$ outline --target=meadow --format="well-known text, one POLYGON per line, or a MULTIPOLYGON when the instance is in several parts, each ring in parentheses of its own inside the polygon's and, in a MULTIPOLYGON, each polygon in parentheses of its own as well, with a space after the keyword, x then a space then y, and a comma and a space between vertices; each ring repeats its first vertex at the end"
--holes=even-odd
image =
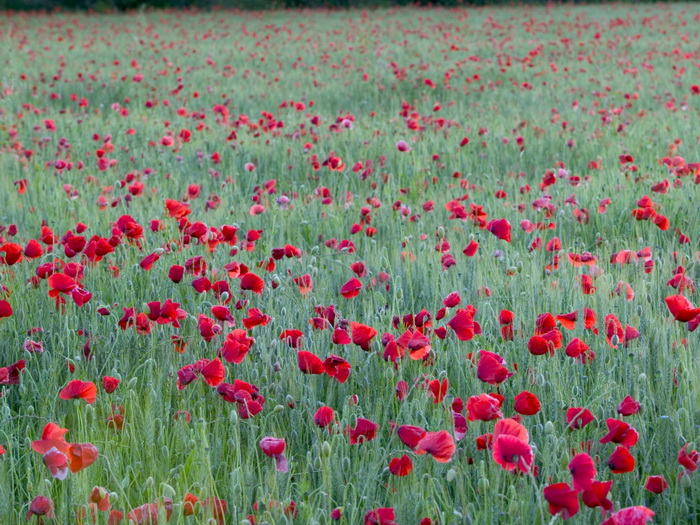
POLYGON ((700 357, 700 295, 694 285, 700 275, 700 9, 697 4, 609 5, 580 7, 420 8, 335 11, 135 11, 122 14, 0 12, 0 524, 388 524, 585 523, 700 523, 700 357))

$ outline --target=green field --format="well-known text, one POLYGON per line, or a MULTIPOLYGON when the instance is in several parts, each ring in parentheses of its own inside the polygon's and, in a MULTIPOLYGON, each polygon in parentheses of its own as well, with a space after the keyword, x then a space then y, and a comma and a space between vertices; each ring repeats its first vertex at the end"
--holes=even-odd
POLYGON ((700 421, 699 295, 694 286, 700 274, 700 6, 690 4, 324 11, 141 11, 119 14, 0 12, 0 523, 103 524, 238 524, 432 524, 553 523, 646 523, 700 523, 699 445, 700 421), (578 418, 586 408, 595 419, 585 426, 578 418))

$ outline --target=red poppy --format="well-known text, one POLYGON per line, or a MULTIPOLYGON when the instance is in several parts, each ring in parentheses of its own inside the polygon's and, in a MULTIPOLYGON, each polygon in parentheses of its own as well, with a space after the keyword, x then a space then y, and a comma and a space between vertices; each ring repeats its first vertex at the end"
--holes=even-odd
POLYGON ((541 406, 540 402, 536 395, 528 391, 524 391, 515 396, 514 410, 519 414, 529 416, 537 414, 540 410, 541 406))
POLYGON ((634 446, 638 440, 638 432, 626 422, 610 418, 605 421, 609 431, 604 437, 600 439, 600 443, 606 443, 611 442, 622 445, 628 448, 634 446))
POLYGON ((501 435, 511 435, 526 443, 529 441, 529 435, 527 429, 520 423, 514 419, 510 418, 498 420, 494 426, 493 439, 495 440, 501 435))
POLYGON ((571 430, 582 429, 596 419, 589 410, 585 408, 576 407, 567 409, 566 416, 568 428, 571 430))
POLYGON ((415 450, 417 454, 429 453, 437 462, 444 463, 450 462, 455 452, 456 448, 452 436, 445 430, 435 432, 427 432, 420 440, 417 444, 415 450))
POLYGON ((369 346, 373 338, 376 336, 377 332, 374 328, 357 322, 351 322, 350 324, 352 335, 352 342, 367 352, 369 350, 369 346))
POLYGON ((479 245, 476 241, 473 240, 464 248, 463 253, 468 257, 474 257, 478 251, 479 245))
POLYGON ((299 277, 294 278, 293 281, 298 287, 302 297, 313 290, 313 282, 311 277, 308 273, 304 275, 299 277))
POLYGON ((642 506, 635 506, 621 509, 613 514, 608 519, 601 523, 601 525, 643 525, 651 521, 655 514, 652 510, 642 506))
POLYGON ((68 431, 68 429, 62 429, 56 424, 51 422, 46 424, 43 430, 41 439, 32 442, 32 449, 38 453, 44 454, 53 447, 62 452, 66 452, 68 448, 68 444, 65 440, 64 436, 68 431))
POLYGON ((4 318, 11 317, 13 314, 13 310, 9 302, 5 300, 0 300, 0 318, 4 318))
POLYGON ((474 317, 476 310, 472 305, 468 305, 465 309, 459 309, 451 320, 447 324, 455 333, 459 341, 469 341, 477 334, 481 332, 481 330, 477 323, 474 321, 474 317))
POLYGON ((700 314, 700 307, 695 308, 689 300, 684 295, 675 295, 666 297, 665 301, 670 312, 674 317, 674 319, 680 322, 686 322, 690 321, 700 314))
POLYGON ((693 472, 697 470, 700 463, 700 453, 696 450, 687 451, 689 445, 687 442, 680 450, 677 457, 678 463, 682 465, 685 468, 687 472, 693 472))
POLYGON ((77 379, 69 382, 60 392, 59 397, 64 400, 77 399, 79 398, 85 400, 87 404, 92 404, 95 402, 97 394, 97 389, 95 384, 91 382, 85 382, 77 379))
POLYGON ((655 494, 660 494, 666 491, 668 487, 668 483, 663 475, 656 475, 654 476, 649 476, 645 483, 645 490, 646 490, 655 494))
POLYGON ((357 296, 362 288, 362 284, 358 279, 353 277, 349 280, 342 286, 340 290, 340 294, 347 299, 353 298, 357 296))
POLYGON ((276 463, 276 468, 278 472, 288 472, 288 466, 286 457, 283 455, 286 447, 286 443, 284 439, 272 437, 264 437, 259 443, 260 448, 265 455, 275 459, 276 463))
POLYGON ((253 338, 248 337, 246 331, 241 329, 235 329, 227 335, 222 347, 221 348, 218 353, 222 357, 229 363, 240 364, 248 353, 255 341, 253 338))
POLYGON ((67 455, 54 447, 53 447, 43 455, 43 461, 45 465, 49 470, 53 478, 60 480, 63 480, 67 478, 69 468, 67 455))
POLYGON ((449 387, 449 382, 447 378, 445 378, 441 381, 434 379, 428 383, 428 395, 433 398, 433 403, 437 404, 441 402, 444 398, 446 394, 449 387))
POLYGON ((543 494, 549 505, 549 510, 552 515, 559 515, 565 520, 570 518, 577 514, 579 510, 578 490, 572 490, 567 483, 557 483, 548 486, 543 489, 543 494))
POLYGON ((67 454, 71 465, 69 465, 71 472, 76 473, 89 466, 97 460, 99 454, 97 449, 92 443, 73 443, 68 446, 67 454))
POLYGON ((240 288, 242 291, 249 290, 254 292, 255 294, 262 295, 264 286, 264 281, 258 276, 250 272, 248 272, 240 278, 240 288))
POLYGON ((511 226, 509 222, 505 219, 496 219, 488 222, 485 228, 499 239, 507 242, 511 242, 511 226))
POLYGON ((332 336, 332 340, 333 344, 340 345, 346 345, 351 344, 352 340, 346 330, 336 327, 333 332, 332 336))
POLYGON ((108 376, 104 376, 102 379, 102 384, 103 388, 108 395, 114 392, 118 386, 120 382, 120 380, 116 378, 108 376))
POLYGON ((391 458, 389 465, 389 469, 390 473, 396 476, 401 477, 405 476, 411 473, 413 466, 412 462, 409 456, 404 454, 401 458, 391 458))
POLYGON ((477 367, 477 378, 482 381, 492 385, 498 385, 513 375, 504 365, 505 361, 500 355, 484 350, 480 350, 479 355, 480 355, 477 367))
POLYGON ((378 508, 368 511, 364 517, 364 525, 397 525, 395 521, 395 512, 393 508, 378 508))
POLYGON ((573 338, 566 347, 565 350, 566 355, 573 358, 579 358, 581 355, 586 353, 590 348, 585 342, 578 338, 573 338))
POLYGON ((340 383, 342 384, 346 382, 351 372, 351 365, 345 360, 339 356, 335 355, 331 355, 323 361, 323 366, 327 375, 336 379, 340 383))
POLYGON ((628 450, 625 446, 618 446, 609 458, 607 462, 608 466, 614 474, 633 472, 635 465, 635 460, 628 450))
POLYGON ((302 346, 302 342, 303 334, 300 330, 294 329, 289 329, 283 331, 280 335, 279 339, 284 342, 292 348, 296 349, 302 346))
POLYGON ((262 311, 257 308, 250 308, 248 311, 248 317, 242 319, 244 326, 249 330, 257 326, 266 326, 271 320, 270 316, 262 313, 262 311))
POLYGON ((321 406, 316 412, 313 418, 314 424, 322 428, 327 427, 333 421, 335 414, 332 408, 325 406, 321 406))
POLYGON ((503 417, 503 415, 500 410, 501 402, 496 398, 488 394, 479 394, 481 395, 468 397, 467 406, 468 420, 473 421, 480 420, 485 421, 489 421, 503 417))
POLYGON ((613 480, 604 482, 593 481, 590 488, 582 492, 582 500, 585 505, 590 508, 602 507, 603 511, 610 511, 613 507, 613 502, 607 498, 608 495, 613 483, 613 480))
POLYGON ((613 314, 608 314, 604 319, 604 325, 606 337, 606 340, 609 346, 613 348, 618 348, 618 344, 624 343, 625 332, 619 319, 613 314))
POLYGON ((323 362, 320 358, 308 351, 299 351, 297 355, 298 359, 298 367, 303 373, 315 375, 319 375, 325 373, 325 368, 323 362))
POLYGON ((397 428, 397 435, 402 442, 410 448, 415 450, 418 445, 419 441, 428 433, 423 429, 416 426, 407 425, 403 425, 397 428))
POLYGON ((575 490, 582 491, 590 489, 593 482, 597 474, 596 468, 592 458, 587 453, 580 453, 575 455, 569 464, 568 467, 573 479, 573 486, 575 490))
POLYGON ((531 472, 533 459, 532 450, 528 443, 511 434, 501 434, 496 437, 494 436, 492 455, 497 464, 506 470, 511 471, 517 469, 523 472, 531 472))
POLYGON ((349 436, 350 440, 350 444, 355 444, 370 441, 376 437, 379 425, 369 420, 362 418, 358 418, 355 428, 347 427, 346 432, 349 436))
POLYGON ((626 396, 621 403, 617 406, 617 412, 623 416, 628 416, 633 415, 638 413, 640 409, 640 403, 635 400, 630 396, 626 396))
POLYGON ((32 516, 39 516, 40 523, 42 522, 41 517, 45 517, 50 519, 54 519, 54 504, 51 498, 44 496, 36 496, 31 502, 26 517, 27 521, 31 520, 32 516))

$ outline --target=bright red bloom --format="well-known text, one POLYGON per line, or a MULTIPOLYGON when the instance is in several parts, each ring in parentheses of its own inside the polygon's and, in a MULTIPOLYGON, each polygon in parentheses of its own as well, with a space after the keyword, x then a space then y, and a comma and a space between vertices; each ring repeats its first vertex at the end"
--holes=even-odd
POLYGON ((284 342, 292 348, 296 349, 302 347, 303 334, 300 330, 294 329, 288 329, 283 331, 280 335, 279 339, 284 342))
POLYGON ((700 454, 697 450, 693 450, 689 451, 687 449, 689 444, 687 442, 680 450, 677 457, 678 463, 682 465, 688 472, 693 472, 697 470, 700 463, 700 454))
POLYGON ((321 406, 316 412, 313 418, 314 424, 322 428, 327 427, 333 421, 335 414, 332 408, 327 406, 321 406))
POLYGON ((473 421, 480 420, 485 421, 489 421, 503 417, 503 415, 500 410, 501 402, 493 396, 486 394, 479 394, 481 395, 468 397, 467 406, 468 420, 473 421))
POLYGON ((613 514, 608 519, 601 523, 601 525, 643 525, 651 521, 655 514, 652 510, 642 506, 635 506, 621 509, 613 514))
POLYGON ((509 222, 505 219, 496 219, 488 222, 485 228, 499 239, 507 242, 511 242, 511 226, 509 222))
POLYGON ((435 379, 429 382, 428 387, 428 395, 433 398, 433 403, 437 404, 441 402, 444 398, 448 390, 449 386, 449 382, 447 378, 445 378, 441 381, 435 379))
POLYGON ((549 511, 553 516, 558 514, 565 520, 570 518, 577 514, 579 510, 578 490, 572 490, 567 483, 557 483, 548 486, 543 489, 543 494, 549 505, 549 511))
POLYGON ((576 407, 567 409, 566 416, 568 427, 570 430, 582 429, 590 423, 595 420, 595 418, 589 409, 576 407))
POLYGON ((311 277, 308 273, 304 275, 299 277, 294 278, 293 281, 298 287, 302 297, 313 290, 313 282, 311 277))
POLYGON ((286 447, 286 443, 284 439, 272 437, 264 437, 259 443, 260 448, 266 456, 276 459, 276 468, 278 472, 288 472, 288 467, 286 457, 283 455, 286 447))
POLYGON ((626 422, 610 418, 605 421, 609 431, 604 437, 600 439, 600 443, 606 443, 611 442, 622 445, 628 448, 634 446, 638 440, 638 432, 626 422))
POLYGON ((654 476, 649 476, 645 483, 645 488, 646 490, 655 494, 660 494, 664 492, 668 487, 668 483, 663 475, 656 475, 654 476))
POLYGON ((396 476, 401 477, 405 476, 411 473, 413 466, 411 459, 408 455, 404 454, 401 458, 391 458, 389 465, 389 470, 392 474, 396 476))
POLYGON ((346 382, 351 372, 351 365, 344 359, 336 355, 331 355, 323 361, 323 366, 327 375, 336 379, 340 383, 342 384, 346 382))
POLYGON ((610 480, 605 482, 593 481, 591 485, 590 489, 583 491, 582 496, 583 503, 590 508, 602 507, 603 510, 608 511, 613 508, 613 502, 607 497, 614 481, 610 480))
POLYGON ((612 472, 616 474, 622 473, 633 472, 635 465, 635 460, 626 447, 622 446, 618 446, 609 458, 607 463, 612 472))
POLYGON ((575 455, 569 464, 568 467, 573 479, 573 486, 576 491, 581 491, 590 489, 593 482, 597 474, 596 468, 592 458, 587 453, 582 453, 575 455))
POLYGON ((114 392, 118 386, 120 382, 120 380, 116 378, 108 376, 104 376, 102 379, 102 384, 103 388, 108 395, 114 392))
POLYGON ((393 508, 378 508, 368 511, 364 517, 364 525, 397 525, 395 521, 395 512, 393 508))
POLYGON ((221 348, 218 353, 222 357, 229 363, 240 364, 248 353, 255 341, 253 338, 248 337, 246 331, 241 329, 235 329, 227 335, 222 347, 221 348))
POLYGON ((629 416, 638 413, 640 409, 640 403, 635 400, 630 396, 626 396, 617 408, 618 413, 624 416, 629 416))
POLYGON ((493 385, 498 385, 513 375, 513 372, 508 371, 504 365, 505 361, 500 355, 484 350, 480 350, 479 355, 480 355, 477 367, 477 378, 484 382, 493 385))
POLYGON ((91 382, 85 382, 77 379, 69 382, 60 392, 59 397, 64 400, 77 399, 79 398, 85 400, 87 404, 92 404, 95 402, 97 394, 97 388, 95 384, 91 382))
POLYGON ((298 357, 298 367, 303 373, 315 375, 325 374, 325 368, 322 360, 312 353, 307 351, 299 351, 297 355, 298 357))
POLYGON ((519 414, 529 416, 537 414, 540 410, 541 406, 540 402, 536 395, 528 391, 524 391, 515 396, 514 410, 519 414))
POLYGON ((354 429, 349 426, 346 428, 346 432, 349 436, 350 440, 350 444, 355 444, 370 441, 376 437, 379 426, 375 423, 364 418, 358 418, 357 423, 354 429))
POLYGON ((41 521, 41 517, 44 516, 50 519, 54 519, 54 504, 51 498, 44 496, 36 496, 29 505, 29 509, 26 516, 27 521, 31 520, 32 516, 39 516, 41 521))
POLYGON ((533 460, 532 449, 528 443, 511 434, 500 434, 496 437, 494 437, 492 455, 497 464, 506 470, 511 471, 516 468, 522 472, 530 472, 533 460))
POLYGON ((86 468, 97 460, 99 454, 97 449, 92 443, 73 443, 69 445, 67 453, 70 463, 69 465, 71 472, 76 473, 86 468))
POLYGON ((444 463, 450 462, 454 454, 456 449, 453 438, 446 430, 435 432, 427 432, 420 440, 417 444, 415 450, 417 454, 430 453, 437 462, 444 463))
POLYGON ((353 277, 349 280, 342 286, 340 290, 340 294, 347 299, 353 298, 357 296, 362 288, 362 284, 358 279, 353 277))
POLYGON ((43 430, 41 439, 32 442, 32 449, 38 453, 44 454, 53 447, 62 452, 66 452, 68 448, 68 444, 65 440, 64 436, 68 431, 68 429, 63 429, 53 422, 46 424, 43 430))
POLYGON ((369 346, 373 338, 376 336, 377 332, 374 328, 357 322, 351 322, 350 324, 352 335, 352 342, 367 352, 369 350, 369 346))
POLYGON ((240 278, 240 289, 243 291, 248 290, 252 291, 257 294, 262 295, 264 286, 264 281, 258 276, 250 272, 248 272, 240 278))
POLYGON ((54 447, 47 451, 42 458, 45 465, 49 470, 53 478, 60 480, 63 480, 67 478, 69 468, 67 455, 54 447))
POLYGON ((415 450, 421 440, 427 433, 424 429, 416 426, 407 425, 403 425, 397 428, 397 435, 402 442, 410 448, 415 450))
POLYGON ((459 341, 468 341, 472 339, 474 335, 480 333, 480 328, 474 320, 474 316, 477 310, 471 305, 469 305, 464 309, 459 309, 451 320, 447 324, 455 333, 459 341))

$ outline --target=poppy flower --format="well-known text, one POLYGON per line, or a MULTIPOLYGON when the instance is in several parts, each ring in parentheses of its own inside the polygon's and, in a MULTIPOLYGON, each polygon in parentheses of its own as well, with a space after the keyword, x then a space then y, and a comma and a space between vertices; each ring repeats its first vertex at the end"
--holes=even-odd
POLYGON ((626 422, 610 418, 605 420, 608 428, 608 433, 598 441, 604 444, 610 442, 623 445, 625 447, 629 448, 635 445, 638 440, 638 432, 626 422))
POLYGON ((253 338, 248 337, 246 331, 241 329, 235 329, 227 335, 222 347, 219 349, 218 354, 229 363, 240 364, 248 353, 255 341, 253 338))
POLYGON ((199 499, 194 495, 190 493, 186 493, 184 497, 182 507, 184 516, 191 516, 195 514, 196 507, 195 506, 199 503, 199 499))
POLYGON ((500 410, 501 402, 496 398, 487 394, 479 394, 481 395, 468 397, 467 406, 468 420, 473 421, 480 420, 485 421, 489 421, 503 417, 503 415, 500 410))
POLYGON ((690 443, 686 443, 680 450, 677 457, 678 463, 684 467, 687 472, 693 472, 697 470, 700 463, 700 453, 696 450, 687 451, 689 444, 690 443))
POLYGON ((610 480, 605 482, 593 481, 590 488, 582 492, 582 501, 587 507, 592 508, 600 507, 605 511, 610 511, 613 507, 613 502, 607 497, 614 481, 610 480))
POLYGON ((397 525, 395 521, 395 510, 392 508, 377 508, 366 513, 364 517, 364 525, 397 525))
POLYGON ((86 468, 97 460, 99 454, 97 449, 92 443, 73 443, 68 446, 67 454, 70 462, 69 467, 72 473, 76 473, 86 468))
POLYGON ((572 430, 582 429, 596 419, 589 410, 585 408, 576 407, 567 409, 566 416, 568 428, 572 430))
POLYGON ((297 355, 298 359, 298 367, 303 373, 315 375, 319 375, 325 373, 325 368, 323 362, 320 358, 308 351, 299 351, 297 355))
POLYGON ((346 432, 349 436, 350 440, 350 444, 356 444, 373 440, 376 436, 379 425, 371 421, 364 418, 358 418, 355 428, 347 427, 346 432))
POLYGON ((80 398, 85 400, 87 404, 92 404, 95 402, 97 394, 97 389, 95 384, 91 382, 85 382, 77 379, 69 382, 61 391, 59 395, 60 398, 65 400, 76 399, 80 398))
POLYGON ((289 329, 283 331, 280 335, 279 339, 284 342, 292 348, 296 349, 302 346, 302 342, 303 334, 300 330, 294 329, 289 329))
POLYGON ((544 337, 535 335, 529 339, 528 344, 528 350, 531 354, 536 356, 543 355, 550 353, 550 355, 554 355, 554 345, 547 341, 544 337))
POLYGON ((362 288, 362 284, 358 279, 353 277, 344 284, 340 289, 340 294, 347 299, 353 298, 357 296, 362 288))
POLYGON ((574 456, 568 466, 568 467, 573 479, 573 486, 575 490, 580 491, 589 490, 597 474, 596 468, 592 458, 587 453, 581 453, 574 456))
POLYGON ((389 465, 389 470, 392 474, 396 476, 401 477, 405 476, 411 473, 413 466, 411 459, 408 455, 404 454, 401 458, 391 458, 389 465))
POLYGON ((304 275, 299 277, 294 278, 292 282, 297 285, 302 296, 304 296, 313 290, 313 282, 311 277, 308 273, 304 275))
POLYGON ((529 416, 537 414, 540 410, 541 406, 540 402, 536 395, 527 391, 523 391, 514 397, 514 409, 518 414, 529 416))
POLYGON ((565 349, 566 355, 573 358, 579 358, 583 354, 587 352, 590 348, 585 342, 578 338, 573 338, 567 345, 565 349))
POLYGON ((340 345, 346 345, 351 344, 352 340, 350 336, 346 330, 336 327, 333 332, 332 336, 332 340, 333 344, 340 345))
POLYGON ((578 490, 572 490, 567 483, 558 483, 547 486, 543 490, 543 494, 549 505, 549 511, 553 516, 560 515, 565 521, 578 513, 579 509, 578 490))
POLYGON ((428 383, 428 395, 433 398, 433 403, 437 404, 441 402, 444 398, 446 394, 449 387, 449 382, 447 378, 445 378, 441 381, 434 379, 428 383))
POLYGON ((633 472, 635 465, 635 460, 628 450, 625 446, 618 446, 609 458, 607 462, 608 466, 614 474, 633 472))
POLYGON ((496 219, 488 222, 485 228, 499 239, 511 243, 511 224, 505 219, 496 219))
POLYGON ((110 505, 109 500, 109 491, 101 487, 95 486, 92 490, 90 496, 90 502, 96 506, 99 511, 104 511, 109 510, 110 505))
POLYGON ((415 450, 418 445, 419 441, 428 433, 423 429, 416 426, 407 425, 403 425, 397 428, 397 435, 401 441, 411 449, 415 450))
POLYGON ((62 452, 66 452, 68 448, 68 444, 65 440, 64 436, 68 431, 68 429, 63 429, 54 423, 51 422, 46 424, 42 432, 42 436, 40 440, 36 440, 32 442, 32 448, 36 453, 44 454, 53 447, 62 452))
POLYGON ((350 324, 352 336, 352 343, 367 351, 369 350, 369 346, 373 338, 376 336, 377 332, 374 328, 357 322, 351 322, 350 324))
POLYGON ((278 472, 288 472, 288 466, 286 457, 283 455, 286 447, 286 443, 284 439, 269 437, 264 437, 259 443, 260 448, 265 455, 275 459, 276 463, 276 468, 278 472))
POLYGON ((623 416, 628 416, 639 413, 640 408, 640 403, 635 400, 630 396, 626 396, 621 403, 617 406, 617 412, 623 416))
POLYGON ((452 436, 445 430, 435 432, 427 432, 420 440, 417 444, 415 450, 417 454, 429 453, 437 462, 444 463, 450 462, 455 452, 456 448, 452 436))
POLYGON ((498 385, 513 375, 504 365, 505 361, 500 355, 484 350, 480 350, 479 355, 480 355, 477 367, 477 378, 482 381, 492 385, 498 385))
POLYGON ((606 337, 606 341, 611 348, 618 348, 618 344, 624 343, 625 332, 619 319, 613 314, 609 314, 604 319, 604 325, 606 337))
POLYGON ((323 366, 327 375, 336 379, 340 383, 342 384, 346 382, 351 372, 351 365, 344 359, 336 355, 331 355, 323 361, 323 366))
POLYGON ((532 450, 529 444, 521 439, 513 435, 504 433, 494 437, 493 444, 492 455, 497 464, 506 470, 511 471, 517 469, 525 473, 531 471, 533 459, 532 450))
POLYGON ((652 510, 642 506, 635 506, 621 509, 610 516, 608 519, 601 523, 601 525, 643 525, 651 521, 655 514, 652 510))
POLYGON ((327 406, 321 406, 316 412, 313 419, 314 424, 322 428, 327 427, 334 420, 335 414, 332 408, 327 406))
POLYGON ((43 461, 44 463, 51 473, 52 477, 56 479, 63 480, 68 476, 68 459, 67 455, 56 448, 52 446, 43 456, 43 461))
POLYGON ((686 322, 690 321, 700 314, 700 307, 695 308, 689 300, 684 295, 675 295, 666 297, 665 301, 669 311, 674 317, 674 319, 680 322, 686 322))
POLYGON ((262 295, 264 286, 264 281, 258 276, 250 272, 248 272, 240 278, 240 289, 243 291, 249 290, 254 292, 255 294, 262 295))
POLYGON ((102 379, 102 384, 103 388, 108 395, 114 392, 118 386, 120 382, 120 380, 116 378, 108 376, 104 376, 102 379))
POLYGON ((464 309, 459 309, 451 320, 447 324, 455 333, 459 341, 468 341, 472 339, 476 333, 480 333, 480 328, 474 320, 474 316, 477 310, 471 305, 469 305, 464 309))
POLYGON ((464 248, 463 253, 468 257, 474 257, 478 251, 479 245, 476 241, 473 240, 464 248))
POLYGON ((36 496, 31 502, 26 517, 27 521, 31 520, 32 516, 38 516, 41 523, 41 517, 45 517, 50 519, 54 519, 54 504, 51 498, 44 496, 36 496))
POLYGON ((660 494, 664 492, 668 487, 668 483, 663 475, 656 475, 648 477, 645 483, 645 490, 646 490, 655 494, 660 494))

